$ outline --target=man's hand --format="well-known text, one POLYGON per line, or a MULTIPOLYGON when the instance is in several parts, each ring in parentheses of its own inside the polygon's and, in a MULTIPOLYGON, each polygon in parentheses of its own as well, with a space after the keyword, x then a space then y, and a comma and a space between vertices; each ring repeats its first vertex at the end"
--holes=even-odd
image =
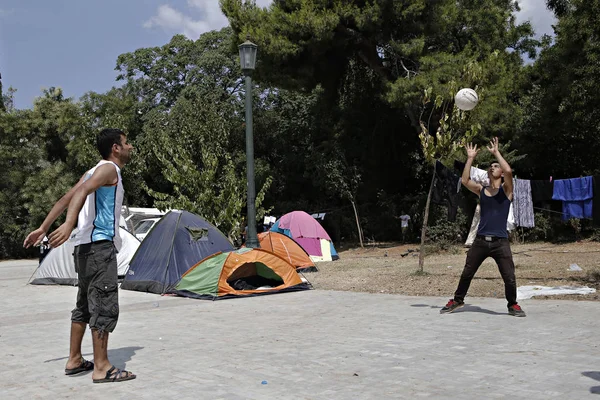
POLYGON ((23 246, 24 248, 28 248, 32 246, 38 246, 42 241, 46 234, 46 230, 45 230, 41 227, 37 229, 28 234, 25 240, 24 241, 23 246))
POLYGON ((49 235, 49 243, 52 248, 56 248, 68 240, 72 232, 73 228, 70 224, 64 223, 56 230, 49 235))
POLYGON ((467 143, 465 146, 467 153, 468 158, 473 159, 476 157, 479 151, 477 148, 477 145, 473 145, 472 143, 467 143))
POLYGON ((495 137, 490 141, 490 145, 487 148, 490 152, 492 155, 497 156, 498 152, 499 154, 498 143, 498 139, 499 138, 495 137))

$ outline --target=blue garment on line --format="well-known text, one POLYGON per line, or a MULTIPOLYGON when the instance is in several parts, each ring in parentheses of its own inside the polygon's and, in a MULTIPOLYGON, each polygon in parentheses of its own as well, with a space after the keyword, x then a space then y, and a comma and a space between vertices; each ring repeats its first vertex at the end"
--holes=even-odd
POLYGON ((588 177, 558 180, 554 180, 554 186, 552 200, 563 200, 563 214, 562 219, 567 220, 570 218, 592 218, 593 179, 590 175, 588 177))

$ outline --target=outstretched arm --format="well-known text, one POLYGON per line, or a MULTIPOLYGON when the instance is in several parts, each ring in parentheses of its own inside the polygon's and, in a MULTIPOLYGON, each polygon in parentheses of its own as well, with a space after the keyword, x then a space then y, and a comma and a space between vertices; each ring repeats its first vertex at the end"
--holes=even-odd
POLYGON ((465 146, 467 153, 468 157, 464 168, 461 180, 462 184, 466 187, 471 191, 479 196, 481 191, 482 187, 481 185, 475 182, 470 179, 470 170, 473 162, 478 152, 477 146, 469 143, 465 146))
POLYGON ((490 141, 490 144, 487 148, 495 157, 499 164, 503 172, 504 177, 504 181, 503 188, 505 193, 508 198, 512 201, 513 193, 513 179, 512 170, 508 162, 504 159, 499 151, 498 144, 498 138, 496 137, 490 141))
POLYGON ((104 164, 97 168, 92 176, 78 187, 73 194, 69 203, 66 220, 60 227, 49 235, 49 244, 53 247, 58 247, 68 239, 72 231, 76 225, 79 213, 84 204, 87 197, 91 193, 95 191, 102 186, 114 185, 117 181, 117 173, 115 167, 110 164, 104 164))
POLYGON ((55 204, 39 228, 29 233, 24 241, 23 245, 26 249, 32 246, 38 246, 41 242, 52 224, 67 208, 75 192, 83 183, 83 175, 78 183, 74 186, 62 197, 55 204))

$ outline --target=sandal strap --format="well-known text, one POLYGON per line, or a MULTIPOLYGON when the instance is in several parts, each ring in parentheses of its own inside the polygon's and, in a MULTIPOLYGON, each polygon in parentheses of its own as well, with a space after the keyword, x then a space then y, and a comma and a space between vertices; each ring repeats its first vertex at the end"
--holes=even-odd
POLYGON ((113 372, 115 369, 114 365, 113 367, 112 365, 111 367, 107 372, 105 378, 106 379, 111 379, 111 376, 113 372))
POLYGON ((114 376, 115 377, 111 378, 113 382, 124 378, 128 378, 130 374, 129 371, 127 371, 123 369, 118 369, 114 372, 114 376))

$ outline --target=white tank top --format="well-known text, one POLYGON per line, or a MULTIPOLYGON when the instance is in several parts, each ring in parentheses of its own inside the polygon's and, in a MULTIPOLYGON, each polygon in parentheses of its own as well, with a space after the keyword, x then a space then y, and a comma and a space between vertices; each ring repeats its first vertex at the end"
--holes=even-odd
POLYGON ((90 178, 98 167, 104 164, 111 164, 116 168, 118 180, 115 185, 99 187, 95 192, 88 195, 78 217, 78 232, 75 238, 75 245, 79 245, 104 240, 108 240, 113 241, 118 252, 121 247, 121 239, 118 233, 120 216, 124 193, 120 169, 115 163, 105 160, 101 160, 95 167, 86 172, 84 181, 90 178))

